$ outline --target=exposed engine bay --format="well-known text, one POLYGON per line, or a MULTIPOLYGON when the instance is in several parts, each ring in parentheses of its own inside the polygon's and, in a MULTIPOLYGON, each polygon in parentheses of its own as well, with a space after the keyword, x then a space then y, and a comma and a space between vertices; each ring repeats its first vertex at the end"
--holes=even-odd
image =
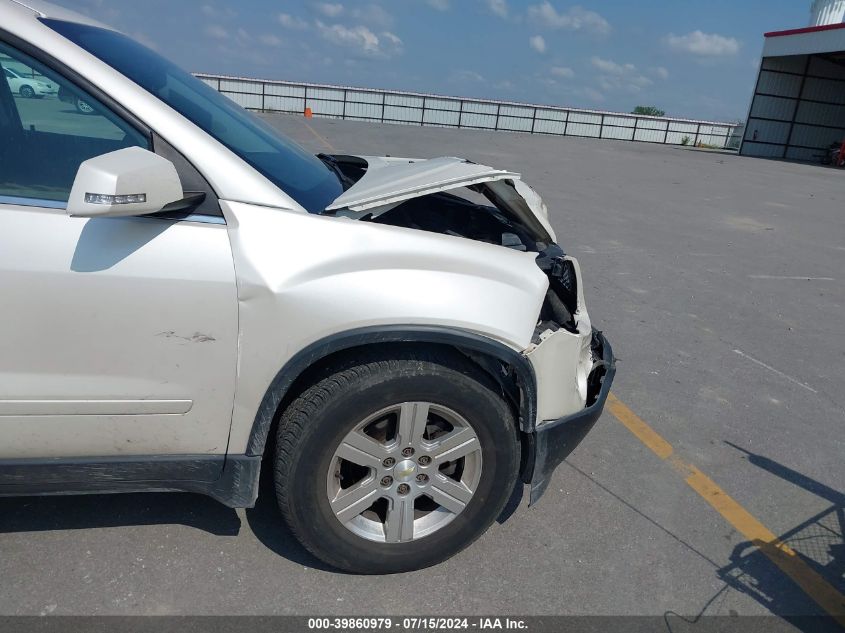
POLYGON ((382 157, 334 156, 320 155, 321 160, 338 175, 346 190, 324 213, 365 222, 408 228, 479 241, 526 253, 536 253, 536 263, 550 281, 530 345, 523 353, 534 364, 538 379, 538 420, 552 420, 577 413, 595 400, 606 369, 602 363, 602 352, 585 307, 578 262, 559 247, 548 219, 548 211, 540 196, 530 187, 522 182, 519 174, 482 165, 458 158, 413 159, 382 157))
MULTIPOLYGON (((511 210, 501 193, 513 189, 513 196, 519 195, 512 181, 504 180, 494 189, 485 182, 415 197, 397 203, 360 211, 339 210, 334 213, 374 223, 410 228, 484 242, 524 252, 538 252, 536 263, 548 277, 550 284, 535 332, 534 343, 539 344, 541 334, 564 329, 572 333, 577 333, 576 313, 578 309, 578 278, 572 262, 558 245, 523 223, 511 210)), ((320 156, 341 174, 346 186, 351 187, 362 179, 368 170, 368 161, 360 156, 320 156)))

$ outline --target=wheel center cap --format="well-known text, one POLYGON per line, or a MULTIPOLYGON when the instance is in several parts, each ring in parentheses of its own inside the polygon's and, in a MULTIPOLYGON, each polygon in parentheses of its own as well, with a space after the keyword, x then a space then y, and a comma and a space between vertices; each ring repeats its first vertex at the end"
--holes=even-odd
POLYGON ((394 469, 394 479, 400 482, 407 482, 413 480, 415 477, 417 466, 413 460, 404 460, 397 463, 394 469))

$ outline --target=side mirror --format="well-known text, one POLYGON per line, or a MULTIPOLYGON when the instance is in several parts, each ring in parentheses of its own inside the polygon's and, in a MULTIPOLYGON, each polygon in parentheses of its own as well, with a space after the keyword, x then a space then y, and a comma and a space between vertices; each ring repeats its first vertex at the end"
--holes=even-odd
POLYGON ((165 206, 183 199, 182 185, 174 165, 166 159, 139 147, 131 147, 94 157, 84 162, 80 165, 71 190, 67 206, 68 215, 79 217, 120 217, 144 215, 161 211, 165 206))

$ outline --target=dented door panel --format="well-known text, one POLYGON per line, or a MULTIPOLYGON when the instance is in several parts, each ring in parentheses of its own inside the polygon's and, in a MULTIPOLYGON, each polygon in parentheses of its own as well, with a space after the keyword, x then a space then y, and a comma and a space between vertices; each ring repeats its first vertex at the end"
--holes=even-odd
POLYGON ((0 337, 0 459, 91 456, 225 454, 230 425, 237 351, 237 296, 231 251, 225 226, 144 218, 70 218, 62 209, 0 205, 0 286, 3 298, 0 337))

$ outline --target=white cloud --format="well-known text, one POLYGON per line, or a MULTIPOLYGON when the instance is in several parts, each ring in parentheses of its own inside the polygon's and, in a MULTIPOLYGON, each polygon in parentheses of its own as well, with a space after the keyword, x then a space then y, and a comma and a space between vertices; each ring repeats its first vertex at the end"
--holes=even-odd
POLYGON ((426 0, 428 5, 436 10, 441 11, 446 11, 450 9, 450 0, 426 0))
POLYGON ((265 34, 258 37, 259 41, 264 44, 271 47, 278 47, 283 44, 283 40, 275 35, 271 34, 265 34))
POLYGON ((529 44, 532 49, 541 54, 545 53, 547 47, 545 39, 541 35, 536 35, 529 38, 529 44))
POLYGON ((591 63, 595 68, 604 73, 615 75, 622 75, 626 73, 635 72, 637 68, 632 64, 619 64, 611 60, 606 60, 595 56, 591 58, 591 63))
POLYGON ((394 21, 393 16, 380 6, 376 4, 369 4, 351 11, 352 17, 358 22, 369 25, 373 27, 386 28, 392 27, 394 21))
POLYGON ((601 89, 607 92, 620 91, 635 94, 639 93, 646 87, 653 85, 653 81, 642 75, 634 75, 629 77, 609 76, 602 76, 598 78, 597 83, 601 89))
POLYGON ((308 23, 304 20, 286 13, 280 13, 277 17, 280 24, 284 27, 293 30, 304 30, 308 28, 308 23))
POLYGON ((595 89, 587 87, 583 90, 583 94, 588 98, 596 102, 601 102, 605 101, 605 97, 602 93, 595 89))
POLYGON ((82 5, 74 7, 74 9, 84 14, 95 18, 99 21, 107 23, 119 20, 121 16, 120 11, 111 6, 106 6, 103 0, 78 0, 77 4, 82 5))
POLYGON ((344 6, 339 3, 318 2, 314 4, 314 8, 323 15, 330 18, 335 18, 341 15, 344 11, 344 6))
POLYGON ((486 83, 486 79, 477 72, 469 70, 457 70, 452 72, 449 78, 449 81, 455 83, 486 83))
POLYGON ((211 4, 203 4, 200 9, 205 16, 212 18, 230 18, 238 15, 235 11, 228 7, 220 9, 211 4))
POLYGON ((575 76, 575 72, 571 68, 567 67, 556 66, 550 69, 550 73, 555 77, 566 79, 570 79, 575 76))
POLYGON ((653 80, 640 73, 634 64, 628 63, 622 64, 595 56, 591 58, 592 66, 602 73, 596 81, 604 92, 623 91, 630 93, 637 93, 654 84, 653 80))
POLYGON ((158 51, 159 48, 157 43, 144 33, 142 32, 133 32, 135 33, 130 33, 131 37, 150 49, 158 51))
POLYGON ((670 75, 669 71, 664 67, 656 67, 651 69, 651 72, 661 80, 667 80, 670 75))
POLYGON ((509 11, 508 6, 506 0, 486 0, 487 5, 489 10, 494 14, 498 16, 503 18, 507 18, 509 11))
POLYGON ((400 48, 404 45, 402 41, 398 36, 390 32, 386 31, 381 33, 381 36, 385 39, 392 45, 395 47, 400 48))
POLYGON ((528 17, 537 24, 548 28, 575 31, 585 31, 597 34, 607 34, 612 30, 608 21, 598 13, 585 9, 580 6, 574 6, 565 12, 560 12, 547 0, 538 5, 533 5, 528 8, 528 17))
POLYGON ((223 40, 229 39, 230 35, 228 31, 223 27, 218 25, 213 24, 205 27, 204 32, 206 35, 214 39, 223 40))
POLYGON ((337 46, 352 49, 362 56, 374 58, 389 58, 402 52, 402 40, 394 34, 386 31, 378 35, 363 25, 348 27, 341 24, 327 25, 317 20, 316 25, 321 36, 326 40, 337 46))
POLYGON ((740 51, 741 43, 737 39, 716 34, 709 34, 697 30, 682 36, 671 34, 666 37, 666 41, 670 48, 679 52, 683 52, 705 57, 734 56, 740 51))

